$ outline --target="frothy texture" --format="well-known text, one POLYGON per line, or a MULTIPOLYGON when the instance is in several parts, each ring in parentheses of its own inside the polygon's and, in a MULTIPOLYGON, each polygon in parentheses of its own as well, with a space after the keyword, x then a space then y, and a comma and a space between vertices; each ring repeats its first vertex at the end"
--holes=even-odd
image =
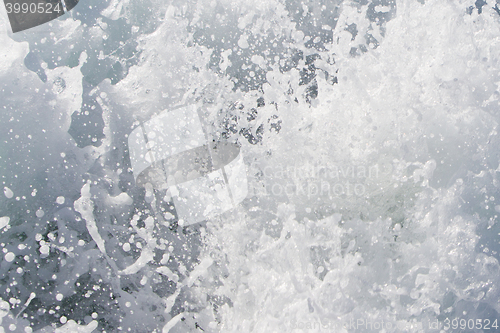
MULTIPOLYGON (((55 324, 58 332, 125 331, 188 332, 200 328, 207 332, 403 332, 430 332, 474 322, 478 319, 492 327, 499 316, 498 213, 500 209, 498 135, 500 27, 498 8, 491 3, 427 1, 305 3, 272 1, 258 2, 231 1, 158 3, 121 0, 74 8, 71 15, 51 22, 52 33, 35 30, 11 35, 2 16, 0 38, 10 49, 0 67, 0 170, 4 194, 0 199, 1 277, 9 282, 0 287, 0 324, 4 330, 48 330, 55 324), (197 110, 206 142, 238 142, 246 169, 248 195, 236 208, 187 227, 178 218, 171 194, 146 183, 136 186, 129 153, 128 134, 160 114, 189 104, 197 110)), ((163 134, 148 139, 161 152, 163 134)), ((181 123, 170 125, 175 129, 187 127, 181 123)))

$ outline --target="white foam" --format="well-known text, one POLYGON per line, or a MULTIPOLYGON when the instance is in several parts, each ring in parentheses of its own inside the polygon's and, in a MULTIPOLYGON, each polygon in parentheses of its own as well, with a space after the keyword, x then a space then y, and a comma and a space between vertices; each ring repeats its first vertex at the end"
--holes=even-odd
POLYGON ((54 330, 54 333, 89 333, 94 332, 94 331, 98 326, 98 322, 94 320, 89 323, 90 324, 84 325, 79 325, 73 320, 68 320, 64 325, 54 330))
POLYGON ((109 196, 111 197, 108 198, 109 204, 114 205, 131 205, 133 202, 133 200, 127 193, 123 192, 118 195, 113 197, 109 196))
MULTIPOLYGON (((234 45, 226 46, 217 35, 211 40, 224 51, 219 66, 223 73, 231 73, 236 62, 251 52, 237 80, 245 80, 245 70, 269 70, 262 92, 233 91, 234 78, 220 77, 209 70, 215 51, 198 45, 185 46, 194 37, 184 29, 209 22, 218 14, 215 5, 230 6, 229 2, 199 3, 190 23, 184 7, 169 6, 157 31, 137 38, 140 59, 116 86, 105 80, 93 93, 103 109, 106 140, 100 148, 67 149, 67 161, 72 152, 87 156, 79 172, 84 173, 111 158, 111 142, 118 142, 114 126, 141 122, 173 106, 193 103, 213 122, 221 111, 238 117, 237 133, 246 128, 255 136, 262 124, 262 144, 250 145, 240 136, 245 156, 238 161, 249 167, 248 182, 255 191, 238 209, 208 220, 198 264, 190 271, 180 263, 179 273, 167 265, 185 243, 169 245, 160 267, 152 263, 159 247, 156 238, 162 225, 149 215, 131 224, 131 235, 105 243, 99 222, 108 223, 108 216, 126 216, 137 197, 130 192, 113 196, 101 180, 84 185, 73 209, 84 219, 87 230, 101 252, 118 243, 124 252, 109 248, 109 258, 128 257, 127 266, 113 272, 124 275, 142 274, 141 284, 147 287, 161 274, 177 284, 175 292, 164 299, 167 312, 171 311, 180 294, 186 290, 203 304, 214 295, 229 299, 228 304, 218 306, 217 320, 198 321, 204 329, 225 332, 287 332, 295 326, 321 322, 331 325, 362 318, 408 325, 414 320, 434 319, 442 313, 447 293, 455 294, 465 305, 482 303, 500 312, 498 290, 483 287, 498 282, 499 264, 489 248, 478 254, 484 214, 492 217, 485 228, 495 226, 495 212, 500 212, 493 195, 498 187, 495 145, 498 102, 498 56, 500 49, 498 19, 491 6, 483 6, 484 14, 466 13, 468 3, 427 0, 424 6, 418 1, 397 1, 397 12, 388 6, 355 5, 344 1, 334 33, 334 41, 322 52, 304 45, 310 40, 317 43, 321 39, 304 30, 302 22, 293 22, 284 4, 275 1, 235 2, 234 45), (271 31, 288 44, 284 47, 292 53, 299 50, 306 56, 317 53, 323 57, 315 62, 318 97, 307 101, 308 85, 300 84, 306 59, 299 60, 297 67, 284 72, 273 58, 248 41, 263 41, 271 31), (321 193, 326 180, 344 186, 363 185, 363 195, 321 193), (336 176, 326 178, 303 171, 312 164, 340 168, 336 176), (368 32, 377 39, 378 48, 352 56, 352 51, 365 41, 368 32), (367 14, 371 11, 396 14, 386 25, 368 21, 367 14), (357 176, 354 166, 379 167, 375 177, 357 176), (249 121, 245 112, 255 107, 262 93, 266 104, 259 106, 256 119, 249 121), (281 122, 279 135, 268 127, 275 115, 281 122), (300 173, 280 173, 275 171, 292 166, 300 173), (354 24, 359 33, 355 36, 345 28, 354 24), (234 100, 243 106, 241 112, 230 107, 234 100), (100 220, 102 209, 113 212, 100 220), (339 81, 333 86, 325 72, 339 81), (463 165, 463 173, 455 165, 463 165)), ((68 130, 71 113, 81 107, 83 90, 82 66, 87 62, 83 53, 78 67, 45 68, 49 83, 36 85, 56 95, 52 100, 62 132, 68 130)), ((5 34, 0 39, 10 52, 1 52, 0 76, 20 69, 28 50, 26 43, 15 43, 5 34)), ((63 219, 58 220, 59 235, 48 243, 40 232, 36 235, 42 259, 54 251, 68 250, 75 237, 64 231, 63 219), (54 239, 68 246, 57 248, 54 239)), ((141 290, 133 294, 121 293, 124 321, 140 318, 149 294, 141 290)), ((112 1, 101 14, 111 20, 130 19, 129 5, 135 1, 112 1)), ((79 21, 57 20, 56 44, 71 38, 71 34, 84 29, 79 21)), ((98 327, 97 320, 83 326, 60 316, 58 332, 91 332, 98 327)), ((182 313, 170 319, 167 314, 163 332, 181 330, 192 314, 182 313)), ((82 251, 90 255, 96 250, 80 239, 76 265, 86 263, 82 251)), ((94 39, 107 37, 108 29, 102 21, 89 31, 94 39)), ((121 164, 122 175, 106 170, 105 181, 114 185, 127 169, 121 164)), ((316 6, 299 6, 304 16, 315 14, 316 6)), ((8 316, 9 303, 0 301, 0 317, 8 316)), ((170 137, 159 132, 149 138, 151 143, 170 137)), ((30 208, 40 218, 52 208, 30 208)), ((146 203, 156 205, 153 191, 148 189, 146 203)), ((9 226, 10 217, 0 217, 0 229, 9 226)), ((14 252, 5 253, 5 262, 14 262, 14 252)), ((5 186, 4 197, 13 198, 15 193, 5 186)), ((60 284, 68 277, 59 272, 55 280, 60 284)), ((172 218, 173 214, 162 211, 157 217, 172 218)), ((61 195, 55 202, 61 206, 66 200, 61 195)), ((330 331, 341 332, 342 327, 332 326, 330 331)), ((68 256, 66 267, 75 265, 68 256)), ((134 34, 144 27, 132 27, 134 34)), ((64 300, 62 292, 55 299, 64 300)))
POLYGON ((82 187, 81 192, 81 196, 74 204, 75 211, 79 212, 84 220, 86 221, 86 226, 89 233, 93 239, 96 243, 100 251, 105 254, 106 252, 104 239, 100 236, 93 213, 94 204, 91 198, 90 189, 90 181, 82 187))

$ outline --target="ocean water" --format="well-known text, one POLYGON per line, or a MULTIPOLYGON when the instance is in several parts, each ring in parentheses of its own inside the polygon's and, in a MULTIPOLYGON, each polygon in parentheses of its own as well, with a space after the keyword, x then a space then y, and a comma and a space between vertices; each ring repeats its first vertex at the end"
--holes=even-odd
MULTIPOLYGON (((43 25, 13 35, 4 8, 0 9, 0 186, 0 332, 499 332, 500 308, 499 226, 500 200, 500 138, 498 134, 500 86, 500 5, 493 1, 432 0, 236 1, 82 0, 71 12, 43 25), (208 214, 202 222, 189 224, 180 218, 180 205, 171 189, 137 181, 131 132, 186 106, 196 110, 208 144, 224 141, 238 145, 246 179, 223 176, 227 183, 246 190, 245 198, 216 214, 208 214)), ((147 134, 148 145, 171 145, 147 134)), ((167 128, 187 126, 181 121, 167 128)))

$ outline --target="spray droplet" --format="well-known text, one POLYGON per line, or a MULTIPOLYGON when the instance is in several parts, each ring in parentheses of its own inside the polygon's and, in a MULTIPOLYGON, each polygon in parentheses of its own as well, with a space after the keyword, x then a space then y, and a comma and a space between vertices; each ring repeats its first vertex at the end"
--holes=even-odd
POLYGON ((12 262, 15 258, 15 254, 13 252, 9 252, 4 256, 6 257, 4 257, 7 262, 12 262))
POLYGON ((4 194, 8 199, 9 197, 9 199, 13 197, 13 195, 14 195, 12 190, 7 187, 4 187, 4 194))
POLYGON ((124 243, 122 247, 125 252, 131 251, 130 250, 131 248, 130 243, 124 243))
POLYGON ((4 228, 5 227, 9 224, 10 220, 10 218, 6 216, 2 217, 0 217, 0 229, 4 228))

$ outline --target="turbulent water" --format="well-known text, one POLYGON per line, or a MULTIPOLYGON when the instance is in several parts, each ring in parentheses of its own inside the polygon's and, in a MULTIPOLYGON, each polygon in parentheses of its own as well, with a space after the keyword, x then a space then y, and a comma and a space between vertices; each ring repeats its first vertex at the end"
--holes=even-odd
POLYGON ((440 332, 498 332, 500 323, 500 269, 499 265, 500 161, 500 8, 494 0, 343 0, 323 1, 82 0, 72 11, 49 23, 13 35, 4 9, 0 10, 0 179, 3 190, 0 200, 0 332, 440 332), (170 192, 136 182, 129 134, 148 121, 183 106, 195 106, 208 141, 238 143, 246 171, 246 198, 235 207, 188 226, 179 216, 170 192))

